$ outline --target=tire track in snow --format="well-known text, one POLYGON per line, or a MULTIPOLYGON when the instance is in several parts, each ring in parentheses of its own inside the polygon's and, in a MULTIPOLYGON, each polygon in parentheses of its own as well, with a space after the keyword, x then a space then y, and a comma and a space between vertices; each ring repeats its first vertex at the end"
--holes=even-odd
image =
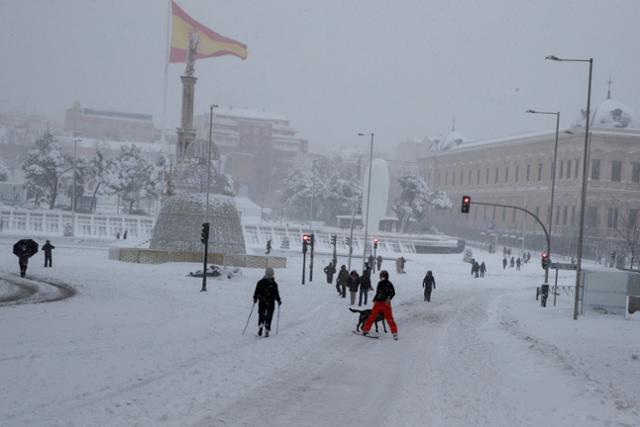
POLYGON ((77 292, 74 288, 67 284, 49 279, 30 278, 28 279, 0 272, 0 280, 1 280, 18 289, 18 290, 9 294, 0 296, 0 307, 4 306, 28 304, 42 303, 59 301, 68 298, 73 297, 77 292))

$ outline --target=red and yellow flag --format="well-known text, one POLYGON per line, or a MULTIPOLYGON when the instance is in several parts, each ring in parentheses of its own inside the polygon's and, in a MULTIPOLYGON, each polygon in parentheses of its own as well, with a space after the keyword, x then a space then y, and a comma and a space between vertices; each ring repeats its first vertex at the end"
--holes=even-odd
POLYGON ((215 56, 232 55, 236 56, 244 60, 247 58, 247 48, 245 44, 223 36, 204 26, 189 16, 172 0, 172 33, 169 63, 182 63, 186 61, 190 37, 191 32, 197 32, 199 37, 199 42, 197 50, 196 59, 215 56))

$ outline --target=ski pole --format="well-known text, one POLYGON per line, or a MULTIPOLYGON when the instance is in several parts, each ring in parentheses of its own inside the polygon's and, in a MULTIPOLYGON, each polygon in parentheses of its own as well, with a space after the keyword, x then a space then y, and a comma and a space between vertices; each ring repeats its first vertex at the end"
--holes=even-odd
POLYGON ((242 335, 244 335, 249 323, 251 317, 256 304, 255 301, 252 307, 251 311, 247 320, 246 324, 242 333, 242 335))
POLYGON ((278 304, 277 316, 276 329, 276 335, 278 335, 279 329, 279 318, 280 308, 280 304, 278 304))

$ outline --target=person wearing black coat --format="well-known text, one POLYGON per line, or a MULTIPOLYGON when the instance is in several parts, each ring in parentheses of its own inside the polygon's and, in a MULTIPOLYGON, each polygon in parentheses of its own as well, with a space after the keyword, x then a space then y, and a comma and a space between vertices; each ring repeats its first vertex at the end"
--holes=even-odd
POLYGON ((361 279, 361 284, 359 290, 360 290, 359 295, 359 301, 358 306, 362 305, 364 298, 364 305, 367 305, 368 293, 372 289, 371 282, 371 268, 368 263, 365 263, 365 267, 361 279))
POLYGON ((425 276, 423 280, 424 296, 424 301, 430 302, 431 294, 433 289, 435 289, 436 285, 434 275, 433 277, 432 271, 428 271, 425 276))
POLYGON ((267 267, 263 278, 257 282, 253 297, 254 303, 259 302, 258 309, 258 313, 259 317, 258 322, 258 335, 261 336, 264 328, 265 332, 265 337, 269 336, 273 314, 275 307, 275 303, 277 300, 278 305, 281 305, 281 301, 278 289, 278 286, 274 278, 274 271, 272 267, 267 267))
POLYGON ((330 284, 332 283, 334 274, 335 274, 336 270, 332 262, 330 262, 324 269, 324 271, 326 275, 327 283, 330 284))
POLYGON ((382 270, 379 275, 380 280, 377 286, 375 295, 373 299, 373 305, 371 313, 365 322, 362 328, 363 335, 367 335, 373 323, 380 313, 382 313, 392 332, 394 340, 398 340, 398 331, 397 326, 393 318, 391 306, 391 301, 395 295, 395 290, 392 283, 388 280, 389 276, 387 270, 382 270))
POLYGON ((361 282, 360 278, 355 270, 352 270, 349 276, 348 282, 348 286, 350 293, 350 301, 351 301, 350 305, 354 305, 355 303, 357 293, 361 282))
POLYGON ((44 252, 44 267, 52 267, 52 250, 56 247, 51 244, 50 240, 46 240, 46 242, 41 248, 44 252))
POLYGON ((29 258, 28 256, 23 254, 18 257, 19 261, 20 275, 21 277, 25 277, 28 265, 29 258))
POLYGON ((349 274, 347 270, 345 265, 342 265, 338 274, 336 282, 336 288, 338 295, 345 299, 346 296, 346 289, 348 285, 349 281, 349 274))

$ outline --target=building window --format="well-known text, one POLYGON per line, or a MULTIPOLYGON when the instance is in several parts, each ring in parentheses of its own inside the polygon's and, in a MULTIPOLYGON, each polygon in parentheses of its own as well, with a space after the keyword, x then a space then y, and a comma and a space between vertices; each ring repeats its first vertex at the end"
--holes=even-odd
POLYGON ((477 171, 476 184, 479 185, 480 183, 480 170, 478 169, 477 171))
POLYGON ((575 205, 571 207, 571 224, 572 226, 575 225, 575 217, 576 207, 575 205))
POLYGON ((488 186, 489 182, 489 178, 490 172, 488 167, 486 170, 486 183, 488 186))
POLYGON ((515 182, 518 182, 519 180, 519 167, 520 166, 516 165, 515 172, 515 182))
POLYGON ((632 172, 632 182, 635 183, 640 183, 640 163, 633 163, 632 172))
POLYGON ((586 213, 587 219, 587 226, 590 227, 597 227, 598 225, 597 207, 593 206, 588 206, 587 209, 586 213))
POLYGON ((499 179, 499 168, 496 168, 495 171, 495 184, 497 184, 499 179))
POLYGON ((599 180, 600 176, 600 159, 592 159, 591 170, 591 179, 594 180, 599 180))
MULTIPOLYGON (((562 209, 562 225, 565 226, 567 225, 568 213, 568 207, 566 206, 565 205, 562 209)), ((570 164, 569 162, 568 164, 570 164)))
POLYGON ((504 182, 506 183, 508 182, 509 172, 509 167, 506 167, 505 170, 505 175, 504 182))
POLYGON ((502 222, 505 222, 506 220, 506 209, 507 208, 503 207, 502 214, 502 222))
POLYGON ((458 184, 462 186, 464 185, 463 178, 463 170, 460 170, 459 177, 459 183, 461 184, 458 184))
POLYGON ((494 205, 492 213, 492 221, 495 222, 496 218, 496 208, 494 205))
POLYGON ((570 179, 571 177, 571 166, 572 162, 571 160, 567 160, 566 165, 566 179, 570 179))
POLYGON ((564 162, 562 159, 560 162, 560 165, 558 179, 562 179, 564 174, 564 162))
POLYGON ((542 179, 542 172, 543 164, 541 163, 539 163, 538 168, 538 181, 541 181, 542 179))
POLYGON ((574 177, 574 179, 577 179, 578 177, 579 163, 579 159, 575 159, 574 177))
POLYGON ((483 213, 483 220, 486 221, 487 217, 487 206, 484 206, 483 213))
POLYGON ((535 216, 539 218, 540 213, 539 210, 540 212, 540 207, 538 206, 536 206, 535 211, 535 216))
POLYGON ((607 227, 610 229, 617 229, 618 212, 618 208, 608 208, 608 212, 607 227))
POLYGON ((512 223, 516 224, 516 213, 517 213, 516 209, 512 209, 512 223))
POLYGON ((638 213, 638 209, 629 209, 628 224, 628 228, 632 228, 636 226, 637 222, 638 213))
POLYGON ((530 164, 527 164, 526 167, 526 181, 529 182, 530 180, 530 164))
POLYGON ((615 182, 619 182, 621 181, 621 177, 622 171, 621 172, 622 163, 621 161, 614 160, 611 164, 611 181, 615 182))
POLYGON ((472 172, 470 169, 468 172, 468 183, 469 187, 471 184, 471 180, 472 172))
POLYGON ((558 225, 560 224, 560 206, 558 206, 556 207, 555 218, 555 224, 558 225))

